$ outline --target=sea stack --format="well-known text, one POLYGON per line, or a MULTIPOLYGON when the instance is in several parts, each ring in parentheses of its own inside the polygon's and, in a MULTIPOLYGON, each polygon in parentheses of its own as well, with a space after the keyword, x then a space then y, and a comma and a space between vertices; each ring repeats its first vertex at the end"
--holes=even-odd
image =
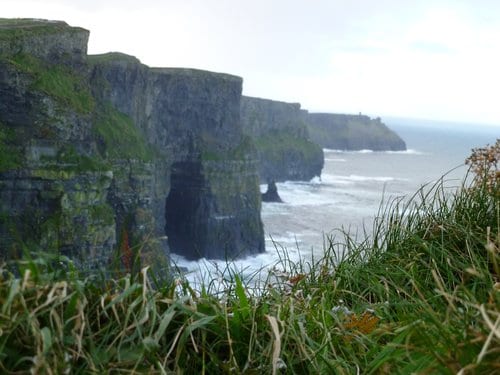
POLYGON ((267 191, 266 192, 262 194, 262 201, 265 202, 283 203, 283 202, 278 193, 277 187, 275 181, 272 181, 268 183, 267 191))

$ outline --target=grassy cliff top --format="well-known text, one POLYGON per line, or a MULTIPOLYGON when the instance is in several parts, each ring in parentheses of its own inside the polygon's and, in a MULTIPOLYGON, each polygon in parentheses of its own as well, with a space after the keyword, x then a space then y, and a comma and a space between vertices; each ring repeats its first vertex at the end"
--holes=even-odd
POLYGON ((224 79, 230 81, 242 81, 242 78, 238 76, 225 73, 215 72, 198 69, 188 68, 172 68, 154 67, 150 70, 155 73, 164 74, 177 75, 194 78, 205 78, 224 79))
POLYGON ((88 61, 91 63, 103 63, 122 62, 138 64, 141 64, 141 61, 137 57, 119 52, 110 52, 106 53, 93 55, 88 55, 88 61))
POLYGON ((362 114, 348 114, 338 113, 316 112, 309 112, 309 116, 313 118, 322 118, 332 120, 356 120, 362 122, 368 122, 372 120, 369 116, 362 114))
POLYGON ((50 34, 68 30, 77 31, 88 31, 85 29, 78 27, 73 27, 62 21, 56 21, 40 19, 18 18, 14 19, 0 18, 0 40, 7 40, 13 38, 20 38, 28 36, 44 34, 50 34))
POLYGON ((50 25, 68 26, 67 22, 54 20, 54 21, 42 19, 24 18, 16 18, 12 19, 6 18, 0 18, 0 28, 26 27, 34 27, 50 25))
MULTIPOLYGON (((160 74, 178 75, 195 78, 206 78, 211 77, 219 79, 223 79, 233 81, 242 81, 241 77, 229 74, 209 71, 199 69, 178 67, 147 67, 153 72, 160 74)), ((143 64, 137 57, 119 52, 109 52, 107 53, 92 55, 88 55, 88 59, 89 63, 95 64, 118 63, 124 63, 143 64)))
POLYGON ((247 102, 251 102, 268 105, 280 105, 297 107, 297 109, 301 109, 301 105, 300 103, 279 101, 265 98, 246 96, 242 96, 242 102, 247 101, 247 102))

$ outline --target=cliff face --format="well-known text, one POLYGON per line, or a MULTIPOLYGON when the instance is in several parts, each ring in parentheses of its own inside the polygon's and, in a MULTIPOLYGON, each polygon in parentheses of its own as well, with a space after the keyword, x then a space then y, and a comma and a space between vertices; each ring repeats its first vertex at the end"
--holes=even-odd
POLYGON ((112 181, 112 172, 105 168, 102 162, 93 156, 92 126, 93 111, 95 106, 86 77, 84 56, 88 34, 87 30, 70 28, 64 23, 49 23, 24 20, 15 21, 12 25, 3 19, 0 23, 0 163, 0 247, 5 257, 16 256, 21 252, 23 242, 35 250, 35 244, 46 250, 56 248, 63 254, 70 256, 81 262, 81 267, 92 267, 108 259, 110 250, 116 242, 113 213, 106 201, 108 188, 112 181))
POLYGON ((300 103, 288 103, 244 96, 241 102, 241 117, 244 132, 253 138, 256 146, 259 163, 258 168, 261 181, 309 180, 315 176, 319 176, 323 167, 324 159, 322 148, 310 140, 307 126, 304 120, 304 112, 300 108, 300 103))
POLYGON ((361 115, 332 114, 328 113, 310 113, 306 115, 306 120, 309 126, 310 135, 312 140, 325 148, 344 150, 355 150, 368 149, 376 151, 381 151, 388 150, 393 151, 406 150, 406 144, 397 134, 381 122, 380 118, 371 119, 367 116, 361 115))
POLYGON ((149 69, 132 58, 122 55, 112 54, 94 57, 93 80, 96 86, 102 85, 101 101, 111 103, 115 108, 131 117, 154 150, 154 193, 152 197, 152 209, 156 225, 156 231, 166 233, 172 250, 190 258, 208 257, 217 258, 241 256, 263 251, 263 230, 260 218, 260 198, 258 194, 258 179, 250 145, 241 132, 239 112, 242 80, 238 77, 189 69, 149 69))
POLYGON ((230 75, 183 69, 149 69, 134 58, 119 54, 86 57, 87 31, 61 23, 27 20, 0 20, 0 250, 0 256, 10 257, 19 252, 23 242, 40 245, 44 250, 56 249, 72 257, 83 267, 105 266, 113 257, 115 247, 124 250, 134 244, 141 245, 142 261, 157 264, 167 261, 168 254, 161 238, 167 233, 171 249, 190 258, 202 257, 229 258, 264 251, 263 231, 260 216, 260 196, 257 173, 248 139, 242 135, 239 119, 241 79, 230 75))

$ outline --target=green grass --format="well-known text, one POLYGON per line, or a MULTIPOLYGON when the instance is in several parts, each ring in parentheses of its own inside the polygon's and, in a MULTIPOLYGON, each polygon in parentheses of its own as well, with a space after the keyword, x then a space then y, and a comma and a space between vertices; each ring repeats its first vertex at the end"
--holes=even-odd
POLYGON ((92 219, 92 220, 97 221, 99 221, 98 220, 106 225, 110 225, 114 223, 114 219, 115 215, 113 210, 110 206, 109 204, 101 204, 99 205, 95 205, 90 208, 90 215, 92 219))
POLYGON ((95 102, 85 78, 69 68, 63 65, 49 65, 33 56, 26 54, 18 54, 7 59, 7 61, 21 71, 32 75, 33 79, 32 88, 45 93, 55 99, 60 103, 73 109, 79 113, 86 114, 92 112, 95 106, 95 102))
POLYGON ((135 64, 140 64, 140 60, 135 57, 123 53, 115 52, 111 52, 107 53, 94 55, 88 55, 87 58, 88 62, 92 64, 108 63, 112 62, 119 61, 127 62, 135 64))
POLYGON ((151 146, 147 144, 146 140, 134 123, 131 118, 115 109, 110 105, 104 105, 98 112, 97 118, 95 122, 94 130, 103 142, 105 156, 114 159, 135 159, 145 161, 151 161, 154 156, 154 151, 151 146))
POLYGON ((341 232, 342 242, 330 237, 323 258, 293 263, 283 251, 281 261, 257 292, 229 266, 222 280, 223 290, 217 290, 216 277, 197 292, 182 278, 169 282, 161 282, 145 268, 139 273, 114 279, 82 278, 66 259, 41 257, 4 266, 0 283, 0 372, 35 373, 166 373, 323 374, 409 374, 500 373, 500 321, 500 213, 498 185, 492 190, 483 186, 451 192, 439 183, 418 193, 409 201, 395 200, 383 205, 371 236, 357 241, 341 232))
POLYGON ((80 28, 70 27, 64 22, 47 22, 34 19, 24 18, 16 18, 12 19, 0 18, 0 42, 6 41, 9 42, 18 42, 24 38, 30 37, 34 37, 46 34, 54 34, 64 32, 74 33, 84 30, 80 28))
POLYGON ((97 156, 88 156, 78 152, 72 145, 61 147, 56 156, 53 157, 49 156, 42 156, 41 159, 44 163, 41 170, 47 170, 48 173, 55 172, 70 172, 78 173, 93 171, 107 171, 111 170, 110 164, 97 156))

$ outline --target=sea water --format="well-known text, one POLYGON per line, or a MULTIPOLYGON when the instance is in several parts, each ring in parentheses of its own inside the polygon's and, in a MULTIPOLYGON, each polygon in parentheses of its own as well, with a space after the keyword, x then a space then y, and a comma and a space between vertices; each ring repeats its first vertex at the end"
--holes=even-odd
MULTIPOLYGON (((314 258, 319 259, 323 253, 326 236, 342 239, 341 231, 346 231, 359 238, 369 233, 373 220, 381 206, 381 202, 400 197, 409 197, 425 184, 431 184, 444 176, 447 187, 460 187, 467 172, 464 162, 474 148, 492 144, 500 134, 499 128, 484 128, 476 126, 458 127, 453 124, 439 124, 422 121, 418 123, 393 120, 387 122, 407 143, 407 151, 395 152, 324 150, 325 164, 321 176, 308 181, 290 181, 277 184, 278 191, 284 203, 262 203, 262 212, 266 244, 266 253, 231 262, 202 259, 198 261, 189 261, 173 253, 172 259, 175 264, 187 271, 185 275, 193 286, 214 285, 223 289, 227 280, 231 280, 231 273, 237 273, 257 284, 267 279, 268 273, 283 257, 295 262, 301 260, 307 262, 314 258)), ((266 190, 266 185, 261 185, 261 191, 266 190)))

